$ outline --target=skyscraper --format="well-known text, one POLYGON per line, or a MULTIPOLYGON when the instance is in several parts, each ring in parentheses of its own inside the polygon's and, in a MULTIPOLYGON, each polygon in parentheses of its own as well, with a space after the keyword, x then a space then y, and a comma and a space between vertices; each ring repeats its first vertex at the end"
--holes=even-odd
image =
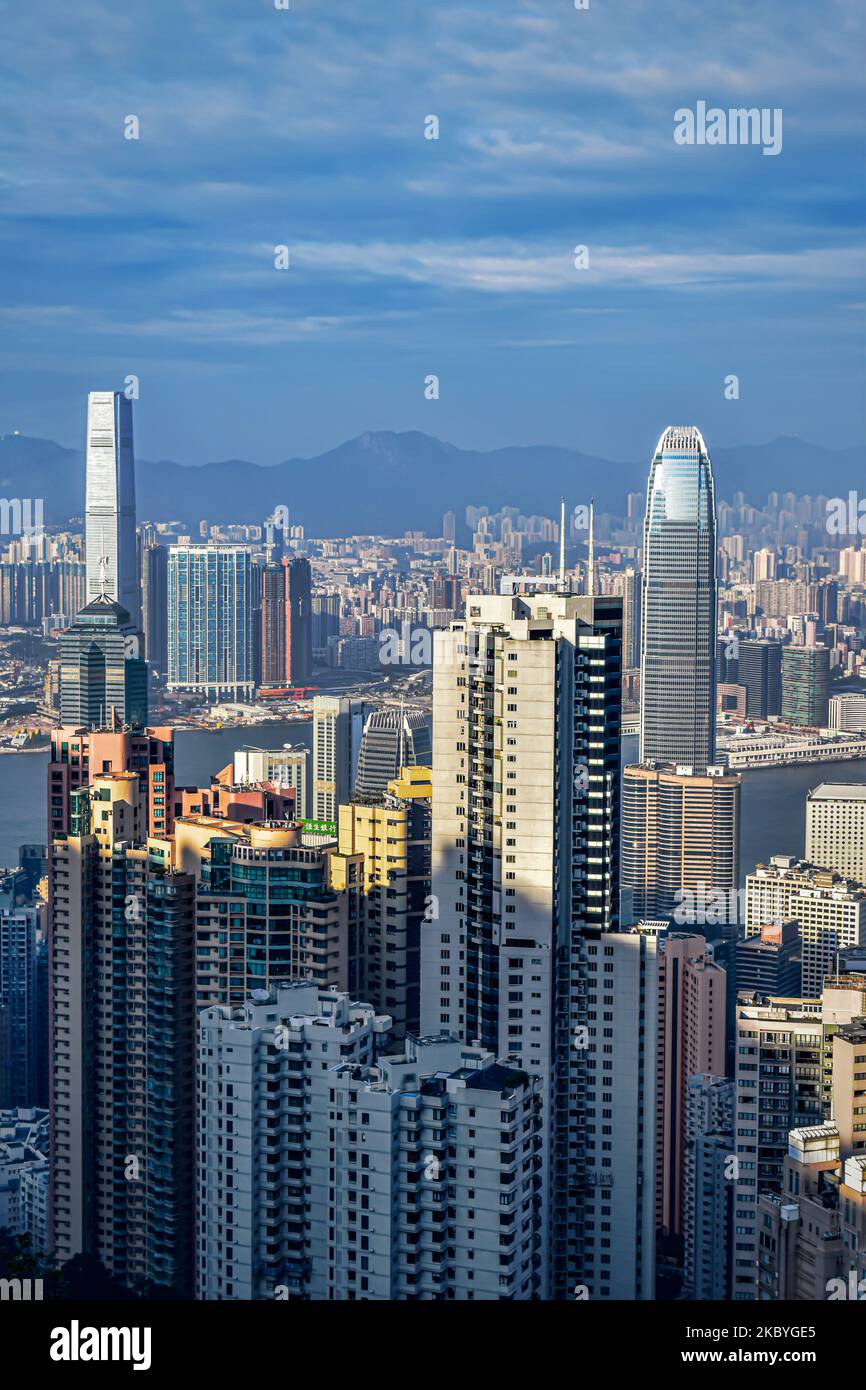
POLYGON ((250 700, 254 693, 253 565, 249 548, 242 545, 211 543, 170 546, 168 566, 168 688, 195 691, 208 700, 250 700))
POLYGON ((781 717, 784 722, 822 728, 827 725, 829 710, 830 668, 830 653, 828 647, 808 646, 800 647, 788 645, 784 647, 782 654, 782 696, 781 717))
POLYGON ((208 1299, 418 1300, 527 1300, 537 1297, 541 1282, 536 1243, 543 1220, 535 1176, 541 1105, 539 1080, 447 1035, 406 1040, 404 1052, 383 1056, 391 1019, 351 996, 300 983, 257 993, 240 1009, 211 1008, 200 1014, 198 1294, 208 1299))
POLYGON ((684 1296, 690 1299, 709 1300, 730 1299, 734 1187, 730 1174, 730 1160, 734 1150, 735 1108, 735 1083, 723 1077, 703 1073, 691 1075, 687 1081, 685 1128, 683 1223, 684 1249, 684 1296))
POLYGON ((134 627, 140 624, 140 600, 137 565, 132 405, 124 393, 95 391, 88 394, 86 465, 86 519, 85 528, 87 603, 105 592, 127 611, 134 627))
POLYGON ((62 723, 92 729, 105 728, 114 723, 142 728, 147 721, 148 699, 148 667, 141 653, 141 636, 131 623, 129 613, 106 593, 99 594, 80 611, 71 627, 62 634, 60 641, 60 711, 62 723))
POLYGON ((8 1010, 7 1046, 0 1037, 0 1108, 30 1106, 40 1101, 39 1063, 46 1047, 42 1034, 47 1022, 40 997, 39 958, 42 929, 39 910, 33 906, 0 912, 0 1010, 8 1010))
POLYGON ((286 680, 286 652, 285 569, 281 563, 268 563, 262 571, 260 680, 263 686, 277 688, 283 686, 286 680))
POLYGON ((811 863, 833 871, 860 884, 866 884, 866 785, 841 783, 822 783, 808 792, 806 811, 806 859, 811 863))
POLYGON ((273 687, 288 685, 304 686, 310 683, 312 671, 313 630, 310 562, 305 558, 284 557, 280 562, 270 561, 262 572, 261 684, 273 687))
POLYGON ((623 918, 627 921, 674 916, 683 924, 694 925, 703 920, 729 921, 729 912, 704 919, 693 914, 712 905, 712 894, 727 894, 738 887, 738 854, 741 777, 720 766, 708 767, 702 776, 674 765, 634 765, 623 770, 622 867, 623 918))
POLYGON ((390 708, 371 712, 365 722, 360 747, 355 788, 355 795, 359 797, 374 797, 383 794, 389 782, 399 775, 400 768, 430 764, 432 752, 430 730, 426 715, 421 711, 390 708))
POLYGON ((430 854, 431 774, 428 767, 403 768, 400 778, 389 783, 384 795, 339 806, 338 850, 330 855, 330 885, 345 893, 360 892, 363 902, 363 943, 360 952, 359 994, 392 1019, 394 1038, 419 1034, 420 944, 425 918, 430 906, 430 854))
POLYGON ((192 1283, 194 1130, 195 882, 193 875, 160 870, 143 845, 148 811, 137 771, 101 774, 73 794, 69 834, 58 834, 51 847, 52 1246, 61 1261, 81 1252, 93 1255, 122 1283, 189 1295, 192 1283))
POLYGON ((167 550, 164 545, 153 542, 142 547, 142 623, 144 635, 144 655, 150 668, 161 675, 165 675, 167 668, 168 601, 167 590, 167 550))
POLYGON ((623 669, 638 669, 640 662, 641 638, 642 579, 641 572, 630 568, 626 570, 623 579, 623 669))
POLYGON ((715 703, 714 677, 716 633, 715 514, 713 475, 704 440, 696 427, 669 427, 661 436, 652 461, 645 518, 642 629, 640 761, 655 760, 691 766, 698 774, 714 761, 715 703))
POLYGON ((659 957, 657 1111, 656 1174, 656 1217, 658 1230, 678 1242, 683 1233, 686 1128, 689 1078, 700 1073, 723 1074, 725 1063, 726 973, 714 963, 702 935, 671 931, 662 939, 659 957))
POLYGON ((350 800, 353 791, 364 723, 371 707, 363 701, 340 696, 314 696, 313 703, 312 780, 312 815, 315 819, 336 823, 338 807, 350 800))
POLYGON ((654 986, 643 957, 655 943, 617 933, 621 600, 540 593, 469 596, 466 619, 437 634, 434 646, 432 900, 437 914, 422 931, 421 1027, 424 1034, 445 1030, 543 1077, 546 1112, 539 1168, 542 1208, 551 1213, 540 1251, 549 1294, 572 1298, 578 1282, 599 1298, 642 1296, 652 1284, 652 1117, 645 1108, 654 1089, 652 1061, 646 1068, 646 1038, 655 1039, 654 986), (611 1042, 601 1043, 593 1001, 609 1000, 611 1042), (629 1155, 613 1175, 613 1148, 594 1120, 617 1124, 617 1154, 629 1155), (600 1227, 587 1216, 600 1215, 611 1228, 610 1245, 601 1247, 600 1227))
POLYGON ((780 642, 765 640, 744 640, 739 642, 738 669, 738 681, 746 690, 746 715, 751 718, 764 718, 781 713, 781 675, 782 647, 780 642))
POLYGON ((284 558, 283 563, 285 574, 285 637, 286 681, 288 685, 299 686, 308 685, 312 677, 312 617, 311 594, 311 567, 308 559, 300 557, 294 559, 284 558))

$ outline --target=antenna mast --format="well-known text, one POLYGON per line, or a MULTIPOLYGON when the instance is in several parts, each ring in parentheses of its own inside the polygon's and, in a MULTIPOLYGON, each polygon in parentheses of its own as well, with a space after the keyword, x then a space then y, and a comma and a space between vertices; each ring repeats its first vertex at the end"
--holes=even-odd
POLYGON ((561 496, 560 527, 560 532, 559 539, 560 543, 559 552, 559 578, 558 587, 560 592, 564 593, 566 589, 565 566, 565 499, 561 496))

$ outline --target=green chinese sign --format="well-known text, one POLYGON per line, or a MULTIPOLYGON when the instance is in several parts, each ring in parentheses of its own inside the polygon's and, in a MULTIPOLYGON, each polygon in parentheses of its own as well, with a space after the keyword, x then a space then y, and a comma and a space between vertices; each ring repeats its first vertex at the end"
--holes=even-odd
POLYGON ((337 825, 336 821, 324 820, 302 819, 301 823, 303 831, 307 833, 324 834, 336 836, 337 832, 337 825))

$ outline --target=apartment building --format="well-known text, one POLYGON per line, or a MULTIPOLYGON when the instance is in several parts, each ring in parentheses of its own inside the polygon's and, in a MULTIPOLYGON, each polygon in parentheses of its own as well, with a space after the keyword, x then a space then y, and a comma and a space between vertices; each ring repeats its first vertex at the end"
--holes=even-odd
POLYGON ((541 1099, 539 1083, 517 1068, 498 1064, 489 1052, 445 1036, 407 1040, 402 1052, 383 1055, 392 1020, 341 993, 298 984, 258 995, 239 1009, 213 1008, 201 1014, 199 1040, 199 1184, 198 1297, 352 1300, 530 1300, 539 1289, 541 1099))

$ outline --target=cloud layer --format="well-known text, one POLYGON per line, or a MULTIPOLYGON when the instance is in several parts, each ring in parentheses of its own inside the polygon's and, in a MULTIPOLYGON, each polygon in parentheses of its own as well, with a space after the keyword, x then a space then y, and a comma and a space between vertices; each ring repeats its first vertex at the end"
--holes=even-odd
POLYGON ((727 441, 796 432, 853 443, 862 414, 862 98, 863 33, 856 0, 694 4, 692 0, 594 0, 581 12, 567 0, 404 0, 392 5, 358 5, 357 0, 291 0, 287 11, 266 0, 160 0, 128 8, 87 0, 68 8, 36 0, 7 17, 0 89, 0 316, 6 384, 0 393, 0 425, 77 442, 83 390, 141 375, 138 427, 151 451, 199 459, 235 453, 269 460, 320 448, 367 427, 423 428, 481 446, 540 438, 633 455, 670 415, 701 419, 727 441), (753 147, 679 147, 673 143, 673 111, 697 103, 783 108, 784 151, 772 160, 753 147), (421 383, 429 371, 444 383, 434 420, 421 383), (737 406, 723 400, 722 378, 735 371, 745 383, 737 406), (275 247, 289 246, 290 269, 274 269, 275 247), (138 118, 140 139, 123 138, 128 115, 138 118), (575 246, 588 247, 588 268, 575 269, 575 246), (438 118, 439 139, 424 139, 427 117, 438 118))

